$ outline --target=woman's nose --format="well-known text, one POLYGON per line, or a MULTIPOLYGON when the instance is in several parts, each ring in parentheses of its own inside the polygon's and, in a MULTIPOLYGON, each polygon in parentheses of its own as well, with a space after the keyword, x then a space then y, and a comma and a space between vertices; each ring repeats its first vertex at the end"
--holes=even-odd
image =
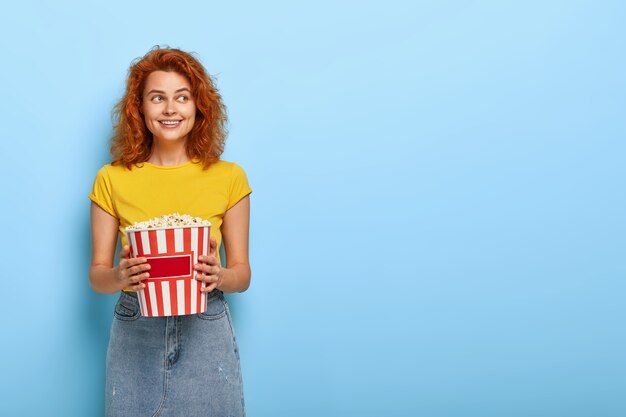
POLYGON ((167 101, 166 105, 163 111, 164 114, 175 114, 176 112, 176 108, 175 101, 171 100, 167 101))

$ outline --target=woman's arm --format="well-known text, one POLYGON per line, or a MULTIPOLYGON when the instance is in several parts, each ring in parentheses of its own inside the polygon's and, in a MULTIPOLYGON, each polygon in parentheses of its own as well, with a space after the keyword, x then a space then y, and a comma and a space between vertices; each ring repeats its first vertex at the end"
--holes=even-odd
POLYGON ((92 257, 89 275, 91 288, 98 293, 114 293, 126 288, 133 291, 137 291, 144 287, 140 280, 148 278, 147 271, 150 267, 145 258, 139 258, 131 259, 128 245, 124 246, 120 255, 120 265, 113 268, 113 263, 118 232, 119 223, 117 219, 92 202, 91 207, 92 257))
POLYGON ((209 292, 216 288, 227 293, 246 291, 250 284, 251 274, 248 251, 249 239, 250 199, 247 195, 225 213, 221 228, 226 256, 226 268, 221 268, 217 261, 216 255, 217 245, 215 239, 211 238, 211 255, 198 257, 200 261, 205 263, 196 266, 197 270, 202 273, 198 278, 208 284, 204 291, 209 292))

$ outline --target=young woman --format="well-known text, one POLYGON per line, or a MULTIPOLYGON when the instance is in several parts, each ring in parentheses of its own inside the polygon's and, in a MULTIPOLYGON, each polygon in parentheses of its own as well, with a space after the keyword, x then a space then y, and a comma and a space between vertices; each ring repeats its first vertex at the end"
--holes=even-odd
POLYGON ((243 292, 249 287, 251 274, 248 256, 250 189, 245 172, 237 164, 219 159, 224 147, 226 115, 219 93, 202 65, 190 54, 177 49, 155 48, 130 66, 125 95, 115 109, 118 118, 112 143, 113 162, 98 170, 91 195, 92 260, 89 277, 92 289, 99 293, 121 293, 115 308, 106 360, 106 416, 245 416, 239 356, 229 311, 223 292, 243 292), (195 264, 196 279, 206 283, 207 312, 193 315, 165 317, 141 317, 136 291, 145 287, 142 281, 149 277, 150 267, 145 258, 131 258, 125 228, 133 223, 176 212, 209 220, 212 224, 209 256, 199 256, 199 264, 195 264), (114 265, 114 255, 119 232, 122 243, 119 264, 114 265), (227 267, 221 267, 219 251, 223 236, 227 267))

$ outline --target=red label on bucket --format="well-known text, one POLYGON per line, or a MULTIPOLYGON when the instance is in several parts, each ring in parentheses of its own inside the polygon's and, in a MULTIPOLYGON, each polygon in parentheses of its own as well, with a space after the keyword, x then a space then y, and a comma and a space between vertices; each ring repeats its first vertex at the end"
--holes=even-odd
POLYGON ((189 277, 192 273, 192 257, 190 253, 185 255, 155 257, 146 257, 148 263, 151 267, 149 271, 150 279, 161 279, 183 277, 189 277))

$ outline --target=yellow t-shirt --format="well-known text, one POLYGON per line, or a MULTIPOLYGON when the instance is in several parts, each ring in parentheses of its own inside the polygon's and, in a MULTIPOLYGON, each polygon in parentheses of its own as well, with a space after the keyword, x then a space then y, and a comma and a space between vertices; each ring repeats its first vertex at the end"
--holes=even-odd
POLYGON ((219 160, 205 170, 201 169, 203 164, 192 161, 176 166, 161 166, 146 162, 138 164, 129 170, 123 165, 106 165, 98 171, 89 198, 104 210, 119 220, 119 229, 122 239, 122 245, 127 244, 125 228, 135 222, 149 220, 159 216, 176 212, 206 219, 211 222, 211 236, 217 238, 218 250, 218 258, 221 244, 221 229, 224 213, 252 191, 248 183, 246 174, 240 166, 232 162, 219 160))

